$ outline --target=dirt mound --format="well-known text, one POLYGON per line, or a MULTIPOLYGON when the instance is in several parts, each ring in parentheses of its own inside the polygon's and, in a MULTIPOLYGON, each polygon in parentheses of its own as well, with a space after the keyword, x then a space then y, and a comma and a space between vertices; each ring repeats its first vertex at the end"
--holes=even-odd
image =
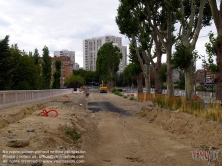
MULTIPOLYGON (((90 146, 95 146, 88 143, 92 141, 96 142, 97 135, 96 128, 96 124, 89 111, 86 110, 86 98, 85 94, 70 94, 68 99, 61 96, 56 98, 51 99, 43 102, 34 103, 8 108, 0 111, 0 151, 16 151, 21 152, 27 150, 34 152, 43 151, 47 152, 54 151, 59 151, 63 152, 68 151, 75 151, 83 149, 89 154, 94 153, 88 149, 94 149, 90 146), (37 116, 43 109, 49 110, 52 109, 57 110, 59 115, 55 118, 43 116, 37 116)), ((91 155, 85 155, 83 159, 88 161, 93 160, 86 157, 91 155)), ((11 165, 11 159, 7 159, 8 161, 7 165, 11 165)), ((68 165, 62 162, 56 165, 68 165)), ((0 155, 0 161, 3 161, 2 155, 0 155)), ((61 159, 55 159, 59 161, 61 159)), ((17 157, 19 156, 17 153, 17 157)))
POLYGON ((178 135, 181 135, 181 139, 190 137, 193 141, 196 141, 195 146, 199 146, 200 147, 206 145, 209 147, 213 147, 222 148, 221 140, 222 134, 222 124, 214 121, 212 121, 192 115, 181 112, 170 111, 168 110, 156 108, 147 107, 143 107, 143 108, 140 113, 140 116, 146 118, 150 123, 154 122, 160 125, 160 127, 172 133, 174 133, 178 135))

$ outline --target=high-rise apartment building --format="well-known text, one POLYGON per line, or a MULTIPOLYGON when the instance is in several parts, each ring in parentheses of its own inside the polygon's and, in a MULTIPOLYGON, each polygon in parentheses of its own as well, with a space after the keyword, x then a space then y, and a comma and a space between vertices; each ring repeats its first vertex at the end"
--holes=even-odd
POLYGON ((80 68, 79 64, 77 63, 75 63, 75 70, 79 70, 80 68))
POLYGON ((108 36, 96 37, 91 39, 87 39, 83 41, 83 68, 86 70, 95 71, 96 69, 96 65, 97 55, 98 51, 104 43, 108 42, 112 42, 113 44, 119 48, 123 56, 120 63, 119 67, 119 71, 122 72, 126 66, 127 64, 127 46, 122 46, 122 38, 120 37, 112 36, 106 35, 108 36))

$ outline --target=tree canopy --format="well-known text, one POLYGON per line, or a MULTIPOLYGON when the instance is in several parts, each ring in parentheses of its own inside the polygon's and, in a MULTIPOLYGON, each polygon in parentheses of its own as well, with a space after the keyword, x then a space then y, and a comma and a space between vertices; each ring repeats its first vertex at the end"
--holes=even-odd
POLYGON ((51 61, 51 57, 49 56, 49 52, 48 47, 44 46, 43 50, 41 51, 43 51, 43 55, 42 68, 42 73, 44 81, 44 87, 45 89, 49 89, 51 84, 51 66, 52 62, 51 61))
MULTIPOLYGON (((167 77, 167 92, 168 96, 173 96, 173 80, 172 49, 176 42, 178 46, 185 46, 183 47, 177 47, 177 53, 175 53, 174 61, 178 64, 182 64, 180 67, 186 68, 185 72, 186 80, 186 93, 189 99, 191 98, 192 90, 192 80, 191 80, 193 72, 194 60, 196 58, 190 56, 194 49, 200 32, 201 28, 210 25, 211 15, 209 8, 209 4, 207 0, 172 0, 168 1, 156 0, 133 0, 129 1, 125 0, 120 0, 120 4, 117 10, 118 14, 116 18, 116 22, 119 28, 121 34, 125 35, 134 42, 134 45, 137 52, 137 57, 139 61, 145 77, 148 81, 150 73, 148 69, 151 62, 155 70, 155 74, 158 75, 161 64, 161 57, 163 52, 166 53, 167 72, 165 73, 167 77), (139 48, 142 48, 142 56, 145 63, 144 64, 139 53, 139 48), (151 59, 157 57, 157 63, 153 63, 151 59), (184 58, 188 60, 187 64, 184 63, 184 58), (175 28, 179 26, 179 30, 175 28)), ((159 90, 155 89, 155 92, 162 92, 158 84, 159 90)), ((156 82, 161 82, 156 77, 156 82)))
POLYGON ((51 60, 50 56, 46 57, 49 53, 48 49, 45 45, 44 50, 43 65, 40 59, 37 48, 35 50, 33 55, 32 52, 27 53, 23 50, 20 50, 17 44, 12 44, 14 45, 9 46, 8 41, 9 43, 9 36, 7 36, 2 40, 0 40, 0 90, 24 90, 45 89, 46 87, 45 80, 43 76, 44 75, 45 77, 45 74, 43 74, 43 68, 48 68, 48 76, 50 71, 50 77, 47 82, 48 86, 51 82, 51 63, 45 63, 46 61, 50 62, 51 60))
POLYGON ((5 90, 11 88, 9 87, 10 85, 10 79, 8 79, 10 76, 8 72, 11 68, 12 67, 10 61, 11 56, 9 48, 9 43, 8 45, 9 40, 9 36, 8 35, 2 40, 0 40, 0 88, 1 90, 5 90))
POLYGON ((67 77, 65 81, 64 85, 68 87, 66 88, 78 88, 82 86, 83 84, 84 86, 84 78, 79 75, 72 75, 68 77, 67 77))
POLYGON ((109 88, 112 88, 114 85, 115 76, 119 68, 120 61, 122 57, 122 55, 119 48, 116 46, 115 46, 110 42, 103 44, 101 48, 99 50, 97 55, 96 68, 96 72, 100 75, 102 80, 104 80, 104 82, 108 83, 109 88))
POLYGON ((61 88, 60 87, 60 83, 61 71, 61 66, 62 62, 60 60, 56 60, 55 63, 56 70, 53 75, 54 80, 53 81, 52 88, 57 89, 61 88))

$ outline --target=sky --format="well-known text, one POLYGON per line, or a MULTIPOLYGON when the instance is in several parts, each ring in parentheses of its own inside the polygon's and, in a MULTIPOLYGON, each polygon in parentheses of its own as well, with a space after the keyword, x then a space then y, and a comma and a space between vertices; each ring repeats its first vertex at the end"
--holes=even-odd
MULTIPOLYGON (((125 36, 120 34, 117 26, 115 20, 117 13, 117 9, 119 5, 119 0, 0 0, 0 40, 4 38, 6 35, 10 35, 9 44, 18 44, 19 49, 28 53, 29 51, 34 52, 34 49, 38 49, 40 55, 42 55, 42 50, 44 46, 47 46, 50 52, 50 56, 54 56, 54 51, 59 51, 65 49, 71 51, 75 51, 76 62, 83 68, 83 40, 106 35, 112 35, 122 37, 122 45, 129 46, 129 41, 125 36)), ((198 54, 205 55, 205 43, 208 42, 208 33, 211 31, 216 32, 214 24, 212 22, 212 26, 202 29, 196 47, 198 54)), ((201 60, 197 60, 197 68, 201 68, 201 60)), ((163 62, 165 62, 165 58, 163 56, 163 62)))

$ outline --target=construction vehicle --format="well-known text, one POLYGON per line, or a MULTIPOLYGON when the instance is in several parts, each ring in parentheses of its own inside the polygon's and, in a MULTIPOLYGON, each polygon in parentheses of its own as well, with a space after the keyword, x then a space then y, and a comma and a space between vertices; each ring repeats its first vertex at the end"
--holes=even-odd
POLYGON ((100 90, 99 88, 100 92, 101 93, 107 93, 107 90, 108 92, 106 85, 105 87, 104 83, 102 79, 102 85, 100 85, 100 90))

